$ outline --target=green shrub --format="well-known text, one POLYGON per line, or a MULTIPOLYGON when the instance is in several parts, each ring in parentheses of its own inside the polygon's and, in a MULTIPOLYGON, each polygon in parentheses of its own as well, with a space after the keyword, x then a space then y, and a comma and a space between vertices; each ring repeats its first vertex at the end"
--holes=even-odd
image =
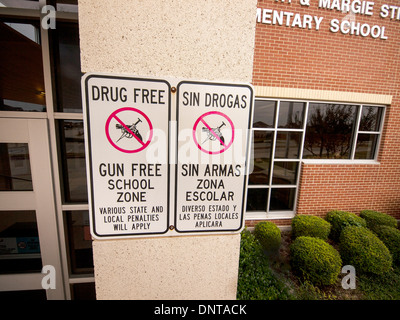
POLYGON ((261 244, 259 243, 251 232, 246 229, 241 234, 241 240, 239 266, 237 292, 237 299, 242 300, 284 300, 289 298, 289 294, 287 289, 273 274, 269 266, 268 260, 263 251, 261 244))
POLYGON ((359 216, 366 220, 367 226, 368 228, 372 230, 377 226, 385 225, 388 226, 396 228, 397 226, 397 220, 393 217, 384 213, 379 212, 371 210, 362 210, 359 216))
POLYGON ((255 227, 254 232, 256 239, 260 242, 264 249, 270 252, 273 252, 278 250, 281 244, 281 233, 279 228, 273 223, 268 221, 258 223, 255 227))
POLYGON ((392 257, 388 249, 382 241, 371 231, 365 227, 349 226, 344 229, 340 237, 340 253, 344 263, 354 266, 357 272, 364 273, 372 273, 378 275, 380 275, 390 270, 392 265, 392 257))
POLYGON ((300 283, 300 285, 296 288, 295 297, 296 300, 336 300, 339 298, 324 288, 320 288, 316 286, 314 286, 311 282, 307 281, 305 281, 300 283))
POLYGON ((385 225, 381 225, 383 226, 378 226, 374 228, 374 232, 376 233, 378 237, 386 246, 389 250, 392 255, 393 259, 393 262, 398 265, 400 265, 400 230, 396 229, 396 228, 385 225))
POLYGON ((335 283, 341 270, 342 261, 339 252, 322 239, 312 237, 300 236, 293 242, 290 248, 291 252, 291 264, 294 272, 300 276, 299 277, 316 285, 331 285, 335 283))
POLYGON ((400 268, 394 268, 393 270, 380 276, 372 274, 363 274, 357 275, 357 292, 359 288, 363 295, 362 299, 367 300, 396 300, 397 304, 400 299, 400 268))
POLYGON ((261 244, 257 241, 254 235, 246 228, 241 232, 240 255, 240 267, 245 268, 254 264, 254 259, 259 260, 259 257, 264 257, 264 256, 261 244))
POLYGON ((300 236, 307 236, 320 238, 324 240, 327 240, 330 233, 331 228, 331 224, 323 219, 319 217, 310 215, 296 215, 292 220, 292 234, 294 239, 300 236))
POLYGON ((341 233, 344 228, 348 226, 355 226, 366 227, 366 221, 362 218, 352 213, 344 211, 334 210, 327 213, 325 220, 331 224, 330 238, 336 241, 338 241, 341 233))

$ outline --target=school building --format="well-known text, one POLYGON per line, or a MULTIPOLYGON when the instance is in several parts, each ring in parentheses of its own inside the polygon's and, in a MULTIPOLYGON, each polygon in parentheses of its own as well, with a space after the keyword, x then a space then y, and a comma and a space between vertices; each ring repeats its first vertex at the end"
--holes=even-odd
POLYGON ((330 210, 344 210, 356 213, 368 209, 385 212, 400 220, 400 6, 395 0, 290 0, 190 1, 0 0, 0 297, 39 299, 87 299, 108 298, 107 293, 118 292, 112 297, 141 298, 180 298, 183 291, 188 298, 234 298, 240 235, 159 238, 139 240, 92 241, 90 231, 81 78, 87 72, 103 72, 156 78, 171 77, 195 80, 250 83, 253 87, 255 99, 250 137, 250 173, 247 178, 247 201, 244 214, 245 225, 250 227, 263 220, 270 220, 281 226, 289 226, 295 214, 325 215, 330 210), (51 264, 55 273, 55 289, 43 290, 41 268, 51 264), (187 260, 200 268, 215 269, 218 273, 206 278, 189 276, 187 260), (148 266, 147 275, 138 276, 132 271, 119 274, 118 267, 126 263, 136 270, 148 266), (139 283, 136 295, 122 289, 126 283, 139 283), (164 253, 166 262, 177 266, 169 268, 156 258, 164 253), (198 257, 187 251, 192 246, 198 247, 198 257), (170 278, 179 290, 167 285, 170 278), (182 258, 178 263, 174 252, 182 258), (161 287, 151 284, 165 282, 161 287), (116 289, 116 279, 121 280, 116 289))

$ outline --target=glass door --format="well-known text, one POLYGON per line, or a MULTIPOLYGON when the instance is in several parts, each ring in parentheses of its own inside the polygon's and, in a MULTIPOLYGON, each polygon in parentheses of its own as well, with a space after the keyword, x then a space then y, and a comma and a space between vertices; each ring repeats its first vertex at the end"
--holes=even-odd
POLYGON ((0 297, 8 294, 17 296, 32 297, 41 297, 45 299, 65 299, 55 208, 54 192, 50 160, 47 119, 28 119, 0 118, 0 297), (47 271, 42 273, 42 269, 47 271), (43 289, 42 281, 45 285, 43 289))

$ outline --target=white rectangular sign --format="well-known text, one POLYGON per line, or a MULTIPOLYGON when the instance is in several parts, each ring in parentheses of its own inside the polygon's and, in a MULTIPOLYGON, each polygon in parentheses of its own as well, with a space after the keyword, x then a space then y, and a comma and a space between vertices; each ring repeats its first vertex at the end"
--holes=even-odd
POLYGON ((246 165, 249 134, 253 104, 253 89, 249 85, 218 83, 195 82, 183 81, 178 84, 177 93, 178 152, 177 159, 175 213, 174 223, 176 231, 181 233, 206 232, 239 232, 243 227, 243 213, 245 209, 246 189, 246 165))
POLYGON ((171 80, 141 78, 103 74, 87 74, 82 78, 89 199, 91 234, 98 239, 123 238, 145 236, 171 236, 204 233, 227 233, 240 232, 244 225, 243 215, 246 201, 247 161, 253 101, 253 90, 251 85, 171 80), (176 130, 170 130, 176 119, 176 130))
POLYGON ((117 76, 86 74, 82 80, 84 106, 85 134, 89 195, 91 234, 98 239, 144 235, 165 234, 169 229, 169 150, 168 144, 171 103, 171 90, 168 81, 117 76))

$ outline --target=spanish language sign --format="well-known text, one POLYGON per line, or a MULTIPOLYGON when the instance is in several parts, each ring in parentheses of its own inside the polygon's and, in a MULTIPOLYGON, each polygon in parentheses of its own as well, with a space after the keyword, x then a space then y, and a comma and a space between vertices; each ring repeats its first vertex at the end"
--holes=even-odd
POLYGON ((202 233, 229 233, 240 232, 243 226, 246 192, 248 147, 254 96, 252 86, 245 84, 236 84, 154 79, 102 74, 86 74, 82 79, 84 110, 85 138, 91 233, 94 238, 101 239, 155 236, 172 236, 202 233))
POLYGON ((240 230, 243 225, 243 216, 246 194, 246 164, 248 141, 248 133, 250 128, 253 103, 253 91, 251 86, 236 84, 222 84, 184 81, 179 83, 177 91, 177 105, 178 159, 176 176, 175 213, 175 228, 177 232, 212 232, 235 231, 240 230))
POLYGON ((168 155, 169 151, 168 140, 171 93, 169 82, 161 80, 145 79, 104 75, 86 74, 82 80, 84 110, 87 165, 91 230, 92 236, 99 239, 142 235, 165 234, 169 229, 169 174, 168 155))

